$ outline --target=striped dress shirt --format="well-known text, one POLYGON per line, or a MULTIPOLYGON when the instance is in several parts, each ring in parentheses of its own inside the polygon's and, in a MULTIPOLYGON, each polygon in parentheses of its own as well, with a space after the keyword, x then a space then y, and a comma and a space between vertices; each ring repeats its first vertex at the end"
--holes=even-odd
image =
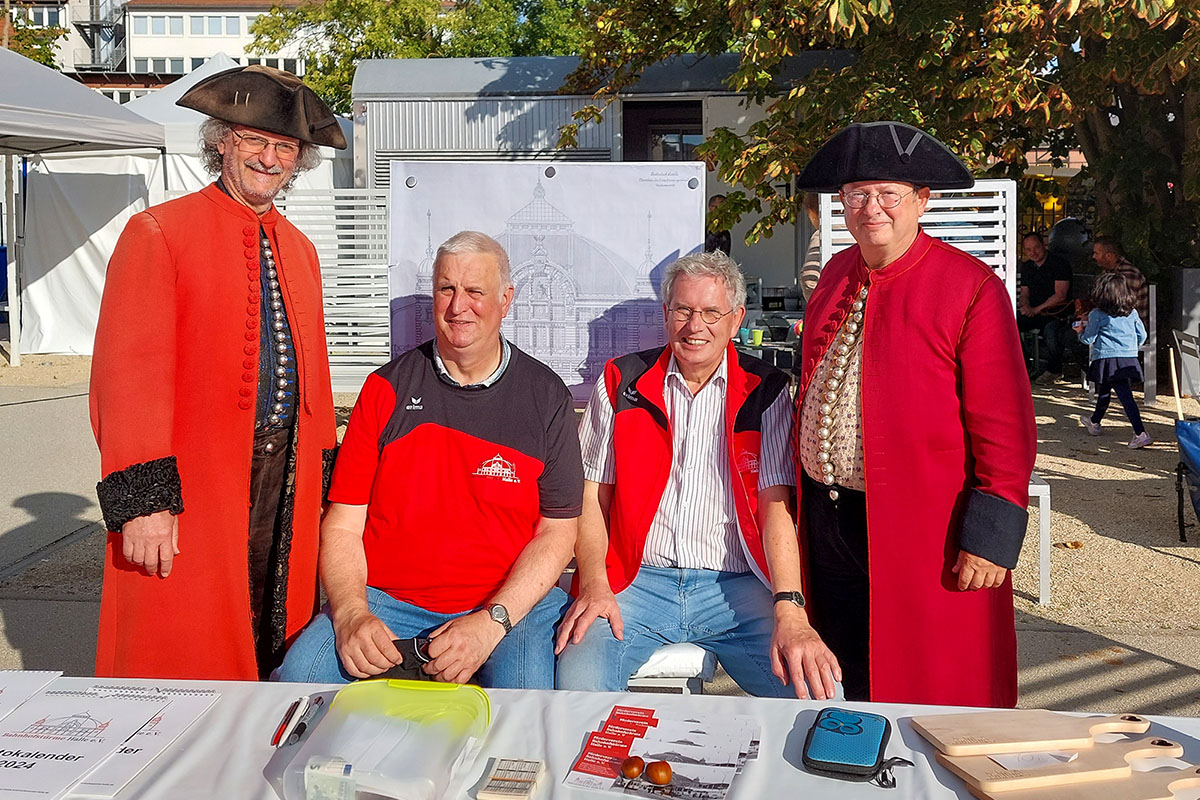
MULTIPOLYGON (((664 384, 664 398, 672 436, 672 461, 667 483, 647 536, 641 563, 648 566, 746 572, 751 570, 738 531, 725 429, 726 361, 694 397, 671 356, 664 384)), ((614 413, 603 373, 597 382, 579 426, 585 478, 602 484, 616 482, 613 448, 614 413)), ((795 470, 792 449, 792 402, 787 392, 782 392, 763 415, 758 491, 774 486, 794 484, 795 470)))

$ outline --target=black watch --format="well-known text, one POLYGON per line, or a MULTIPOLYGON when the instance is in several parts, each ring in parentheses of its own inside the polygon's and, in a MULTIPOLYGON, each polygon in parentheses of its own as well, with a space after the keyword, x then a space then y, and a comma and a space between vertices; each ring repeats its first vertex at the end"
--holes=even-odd
POLYGON ((773 597, 774 603, 785 602, 790 602, 801 608, 805 608, 805 598, 801 591, 782 591, 774 594, 773 597))
POLYGON ((492 620, 500 624, 504 629, 505 635, 511 632, 512 626, 507 609, 502 604, 492 603, 484 607, 492 620))

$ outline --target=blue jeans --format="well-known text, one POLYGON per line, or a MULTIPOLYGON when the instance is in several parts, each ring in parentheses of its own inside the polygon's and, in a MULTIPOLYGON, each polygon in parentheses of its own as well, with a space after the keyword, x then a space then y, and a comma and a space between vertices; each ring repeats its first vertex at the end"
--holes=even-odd
POLYGON ((648 567, 643 565, 631 585, 616 595, 624 627, 623 640, 616 640, 606 619, 597 617, 579 643, 570 645, 559 655, 557 685, 561 689, 593 691, 625 691, 630 678, 660 646, 688 641, 714 653, 722 666, 744 691, 756 696, 795 697, 792 685, 785 686, 773 675, 768 654, 774 626, 772 594, 753 573, 734 573, 709 570, 648 567))
MULTIPOLYGON (((477 682, 484 687, 550 689, 554 687, 554 632, 570 602, 570 596, 555 586, 500 642, 476 674, 477 682)), ((289 650, 278 673, 278 680, 295 682, 348 683, 356 679, 344 671, 335 647, 335 637, 328 604, 301 633, 289 650)), ((369 611, 381 619, 396 636, 401 639, 427 635, 443 623, 474 611, 451 614, 437 613, 399 601, 382 591, 368 586, 366 590, 369 611)))

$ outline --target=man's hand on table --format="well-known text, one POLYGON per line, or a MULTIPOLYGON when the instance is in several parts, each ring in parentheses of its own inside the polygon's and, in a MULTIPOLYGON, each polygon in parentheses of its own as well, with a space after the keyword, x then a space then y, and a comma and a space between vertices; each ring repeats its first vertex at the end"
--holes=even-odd
POLYGON ((951 572, 958 575, 957 590, 964 591, 999 587, 1004 581, 1008 573, 1008 569, 979 556, 960 549, 957 561, 951 572))
POLYGON ((809 688, 812 692, 812 699, 823 700, 835 698, 837 682, 841 681, 842 673, 836 657, 811 626, 803 609, 791 603, 781 602, 775 604, 775 624, 769 653, 774 675, 785 685, 790 681, 798 699, 810 699, 809 688))
POLYGON ((436 680, 454 683, 467 683, 487 659, 506 634, 503 626, 491 618, 485 609, 453 619, 431 632, 426 652, 432 660, 422 668, 427 673, 434 676, 436 680))
POLYGON ((396 637, 383 621, 364 608, 344 615, 333 615, 336 649, 343 668, 355 678, 368 678, 381 673, 400 663, 403 658, 392 642, 396 637))
POLYGON ((600 616, 608 620, 613 636, 618 640, 623 640, 623 623, 618 604, 605 576, 602 585, 594 587, 581 587, 580 594, 569 610, 560 626, 555 648, 555 656, 561 653, 569 643, 578 645, 591 625, 600 616))
POLYGON ((148 575, 158 574, 163 578, 167 578, 172 569, 174 559, 180 552, 178 545, 178 519, 168 511, 164 510, 129 520, 122 528, 122 554, 128 562, 145 570, 148 575))

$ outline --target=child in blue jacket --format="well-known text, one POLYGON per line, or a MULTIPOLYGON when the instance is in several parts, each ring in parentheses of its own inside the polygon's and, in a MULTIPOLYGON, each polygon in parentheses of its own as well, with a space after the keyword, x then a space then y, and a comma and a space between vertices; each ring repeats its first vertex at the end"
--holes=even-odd
POLYGON ((1097 277, 1092 292, 1093 309, 1085 322, 1079 320, 1074 326, 1082 343, 1092 346, 1092 358, 1088 370, 1088 379, 1096 384, 1097 398, 1095 411, 1089 416, 1080 416, 1080 422, 1092 436, 1100 435, 1101 421, 1110 403, 1111 392, 1116 393, 1133 428, 1135 435, 1127 445, 1134 449, 1144 447, 1151 442, 1133 397, 1131 383, 1143 378, 1138 352, 1148 335, 1135 308, 1136 298, 1121 273, 1105 272, 1097 277))

